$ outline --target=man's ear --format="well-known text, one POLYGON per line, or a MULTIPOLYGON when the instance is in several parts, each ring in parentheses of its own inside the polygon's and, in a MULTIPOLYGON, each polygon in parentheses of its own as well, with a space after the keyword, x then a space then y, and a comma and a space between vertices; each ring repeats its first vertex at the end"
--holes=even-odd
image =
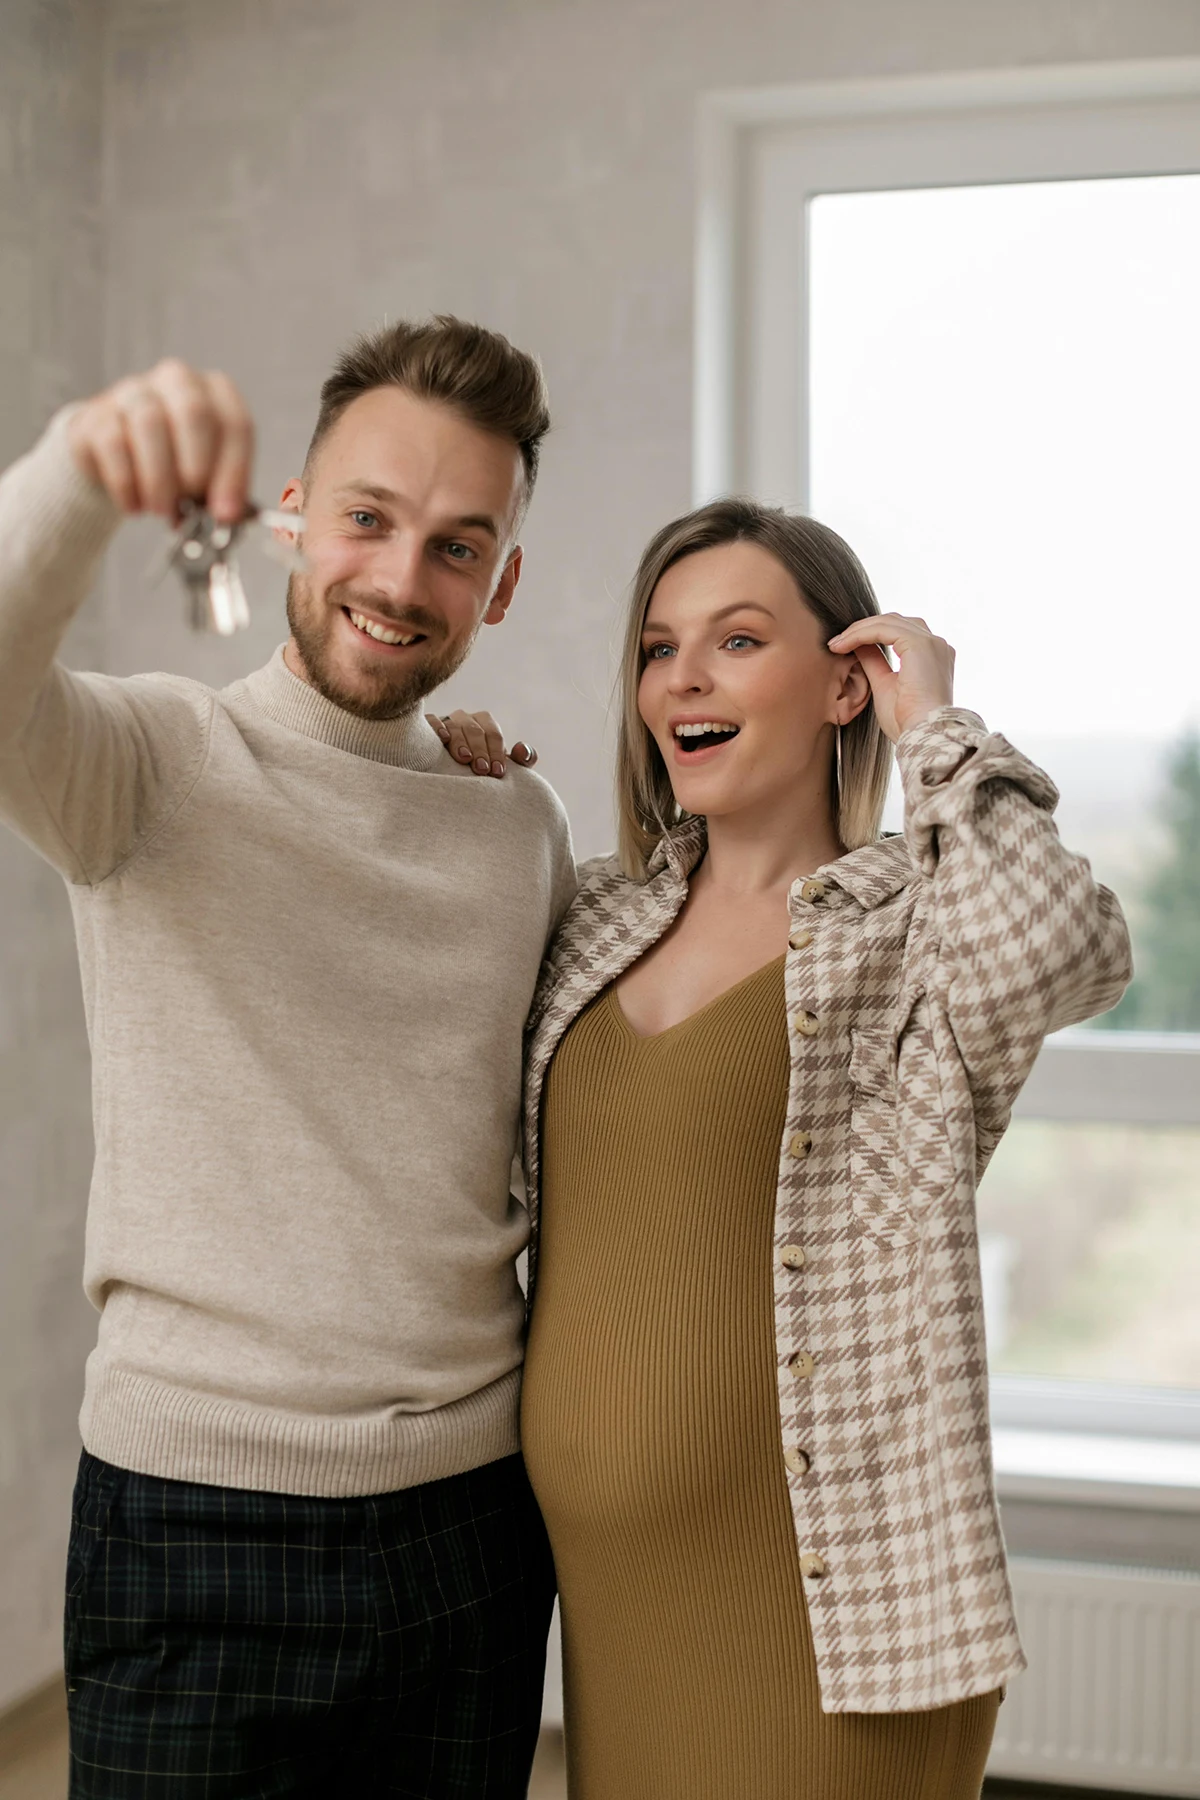
POLYGON ((494 593, 484 615, 483 622, 487 624, 497 624, 503 621, 507 613, 520 577, 523 558, 523 548, 518 544, 512 550, 505 565, 494 593))

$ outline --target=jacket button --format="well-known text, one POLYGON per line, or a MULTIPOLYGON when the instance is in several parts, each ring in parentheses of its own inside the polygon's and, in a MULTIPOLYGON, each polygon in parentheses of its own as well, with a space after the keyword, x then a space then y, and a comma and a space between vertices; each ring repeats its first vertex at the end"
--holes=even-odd
POLYGON ((806 1258, 804 1249, 798 1244, 786 1244, 780 1252, 780 1262, 786 1269, 799 1270, 805 1266, 806 1258))
POLYGON ((785 1466, 793 1473, 797 1475, 803 1475, 807 1473, 810 1467, 810 1458, 804 1450, 795 1446, 789 1446, 784 1453, 785 1466))
POLYGON ((814 1037, 820 1029, 819 1021, 817 1015, 809 1011, 804 1011, 797 1014, 793 1020, 793 1028, 799 1034, 806 1037, 814 1037))
POLYGON ((802 1576, 807 1579, 815 1579, 824 1576, 827 1571, 824 1559, 818 1553, 805 1553, 799 1557, 799 1565, 802 1576))
POLYGON ((810 878, 803 882, 800 889, 800 897, 804 902, 812 903, 824 897, 826 891, 825 884, 818 879, 810 878))
POLYGON ((811 930, 804 928, 796 931, 789 936, 789 947, 793 950, 801 950, 808 947, 813 942, 813 934, 811 930))
POLYGON ((810 1153, 812 1145, 812 1134, 806 1131, 794 1133, 789 1139, 788 1144, 789 1155, 798 1160, 805 1160, 810 1153))
POLYGON ((788 1365, 793 1376, 799 1379, 807 1379, 812 1375, 816 1367, 815 1358, 806 1350, 800 1350, 793 1353, 788 1360, 788 1365))

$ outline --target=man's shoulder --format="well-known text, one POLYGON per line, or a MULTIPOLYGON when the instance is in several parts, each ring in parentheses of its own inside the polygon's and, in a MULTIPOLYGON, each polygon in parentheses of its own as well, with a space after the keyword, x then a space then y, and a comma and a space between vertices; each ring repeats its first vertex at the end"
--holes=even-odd
POLYGON ((187 729, 192 726, 206 727, 211 719, 218 697, 215 691, 200 681, 163 671, 147 672, 121 676, 92 671, 78 672, 74 677, 100 699, 140 719, 147 728, 159 725, 166 730, 187 729))
MULTIPOLYGON (((534 828, 541 828, 559 834, 569 831, 566 809, 556 791, 547 780, 535 771, 510 762, 507 772, 501 781, 495 784, 501 791, 514 816, 527 820, 534 828)), ((491 778, 473 776, 468 773, 465 778, 472 780, 487 780, 491 778)))

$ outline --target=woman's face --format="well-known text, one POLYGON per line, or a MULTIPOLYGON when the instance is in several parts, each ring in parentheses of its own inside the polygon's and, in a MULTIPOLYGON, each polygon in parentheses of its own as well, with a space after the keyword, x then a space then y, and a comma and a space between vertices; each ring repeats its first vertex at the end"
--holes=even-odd
POLYGON ((677 802, 688 812, 714 817, 793 797, 806 776, 824 782, 830 749, 822 731, 837 719, 849 659, 827 651, 823 626, 800 598, 793 578, 771 553, 755 543, 740 541, 691 554, 665 572, 651 598, 643 629, 644 666, 638 693, 639 710, 666 763, 677 802))

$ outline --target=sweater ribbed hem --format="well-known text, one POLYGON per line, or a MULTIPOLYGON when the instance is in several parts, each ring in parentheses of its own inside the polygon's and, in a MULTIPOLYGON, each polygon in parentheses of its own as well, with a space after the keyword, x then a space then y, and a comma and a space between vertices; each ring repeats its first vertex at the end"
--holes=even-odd
POLYGON ((489 1386, 450 1405, 429 1412, 380 1414, 366 1417, 303 1415, 256 1408, 226 1398, 182 1390, 152 1378, 115 1368, 91 1369, 80 1423, 84 1445, 91 1454, 122 1469, 164 1479, 323 1498, 341 1498, 390 1492, 461 1474, 519 1450, 518 1417, 521 1371, 516 1369, 489 1386))

